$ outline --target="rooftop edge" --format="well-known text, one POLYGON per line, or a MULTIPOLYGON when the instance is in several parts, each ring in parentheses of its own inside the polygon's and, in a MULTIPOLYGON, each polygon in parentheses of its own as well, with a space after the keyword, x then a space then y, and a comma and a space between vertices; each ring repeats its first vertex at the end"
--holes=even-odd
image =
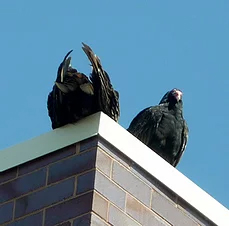
POLYGON ((42 156, 64 147, 88 138, 98 134, 114 146, 153 176, 195 208, 212 221, 219 226, 228 225, 229 219, 229 210, 222 205, 194 183, 150 149, 113 120, 103 113, 100 112, 81 120, 75 124, 72 124, 56 129, 27 141, 0 151, 0 172, 4 171, 13 167, 42 156))

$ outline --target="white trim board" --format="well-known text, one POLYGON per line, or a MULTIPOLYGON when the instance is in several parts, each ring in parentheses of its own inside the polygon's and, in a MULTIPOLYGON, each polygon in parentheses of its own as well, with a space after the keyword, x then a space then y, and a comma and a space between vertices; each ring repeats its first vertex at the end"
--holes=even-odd
POLYGON ((86 118, 81 120, 75 124, 70 124, 41 135, 25 142, 16 145, 5 149, 0 152, 0 172, 4 171, 15 166, 19 165, 47 154, 77 142, 88 138, 98 134, 98 131, 100 119, 100 113, 96 113, 86 118))

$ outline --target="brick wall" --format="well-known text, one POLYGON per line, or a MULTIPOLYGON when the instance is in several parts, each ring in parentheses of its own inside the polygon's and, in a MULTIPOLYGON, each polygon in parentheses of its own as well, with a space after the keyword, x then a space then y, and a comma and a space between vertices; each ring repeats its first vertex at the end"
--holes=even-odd
POLYGON ((154 178, 109 144, 103 139, 96 136, 56 151, 52 153, 21 165, 8 170, 0 174, 0 225, 15 226, 50 226, 54 225, 69 226, 85 226, 89 225, 98 226, 105 226, 109 225, 122 226, 138 226, 142 225, 149 226, 160 226, 179 225, 183 226, 214 225, 200 213, 154 178))

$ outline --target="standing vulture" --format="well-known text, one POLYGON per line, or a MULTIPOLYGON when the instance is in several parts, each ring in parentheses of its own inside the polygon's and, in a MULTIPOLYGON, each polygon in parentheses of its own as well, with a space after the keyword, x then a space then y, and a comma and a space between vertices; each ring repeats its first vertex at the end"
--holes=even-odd
POLYGON ((128 131, 136 137, 159 155, 169 163, 173 166, 176 167, 182 156, 186 147, 188 139, 188 129, 187 124, 183 117, 183 111, 182 92, 178 89, 173 89, 166 93, 160 101, 159 105, 150 107, 143 110, 133 119, 128 129, 128 131))
POLYGON ((93 68, 92 74, 89 79, 85 74, 79 72, 70 66, 71 58, 69 56, 72 50, 68 52, 63 61, 60 65, 58 69, 56 81, 53 87, 53 89, 49 94, 47 103, 48 113, 51 120, 53 129, 63 126, 69 123, 73 123, 77 121, 82 118, 97 112, 101 110, 117 122, 119 115, 119 99, 118 92, 113 89, 108 75, 102 68, 99 58, 95 56, 95 55, 88 45, 83 44, 83 49, 87 55, 92 64, 93 68))

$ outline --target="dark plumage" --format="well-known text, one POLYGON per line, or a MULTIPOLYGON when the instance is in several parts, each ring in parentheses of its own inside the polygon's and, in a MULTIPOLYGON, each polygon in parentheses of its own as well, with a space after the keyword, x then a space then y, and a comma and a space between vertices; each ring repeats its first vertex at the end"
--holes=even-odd
POLYGON ((69 123, 75 122, 81 118, 91 114, 93 107, 92 105, 93 101, 94 92, 92 84, 89 80, 87 76, 79 72, 75 69, 70 66, 71 57, 68 57, 72 51, 68 52, 63 61, 60 65, 58 69, 56 82, 53 87, 53 90, 49 93, 47 105, 48 109, 48 113, 50 118, 52 122, 52 128, 54 129, 60 127, 69 123))
POLYGON ((95 94, 96 107, 95 111, 102 111, 110 117, 116 121, 118 121, 120 115, 119 100, 119 94, 117 91, 113 89, 110 79, 106 71, 103 70, 99 57, 94 54, 91 48, 87 45, 83 43, 83 47, 82 48, 86 54, 91 63, 92 69, 93 67, 90 77, 91 80, 94 88, 95 94))
POLYGON ((90 79, 84 74, 79 72, 75 69, 70 66, 71 57, 68 57, 72 50, 68 52, 63 61, 60 65, 58 69, 56 81, 53 87, 53 90, 49 93, 47 102, 48 112, 50 118, 52 122, 52 128, 54 129, 65 125, 69 123, 73 123, 84 117, 97 112, 102 111, 108 115, 116 121, 118 120, 119 114, 119 101, 118 94, 112 87, 109 77, 105 71, 103 71, 99 58, 95 56, 92 50, 87 45, 83 44, 83 50, 87 55, 92 64, 93 70, 90 79))
POLYGON ((158 105, 147 108, 140 112, 132 121, 128 129, 129 132, 135 136, 168 162, 175 167, 176 167, 180 159, 183 154, 187 144, 188 138, 188 129, 187 124, 183 117, 183 111, 182 92, 177 89, 173 89, 165 94, 158 105))

